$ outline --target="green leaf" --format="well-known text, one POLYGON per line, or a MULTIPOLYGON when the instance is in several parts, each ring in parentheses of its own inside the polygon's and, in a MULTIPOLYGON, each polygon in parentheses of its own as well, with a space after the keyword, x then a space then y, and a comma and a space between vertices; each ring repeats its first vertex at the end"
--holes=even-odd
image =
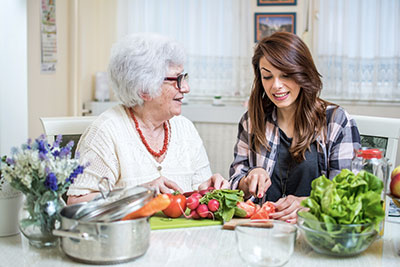
POLYGON ((222 215, 222 218, 224 222, 228 222, 229 221, 233 218, 235 211, 235 209, 233 208, 226 210, 225 211, 222 215))

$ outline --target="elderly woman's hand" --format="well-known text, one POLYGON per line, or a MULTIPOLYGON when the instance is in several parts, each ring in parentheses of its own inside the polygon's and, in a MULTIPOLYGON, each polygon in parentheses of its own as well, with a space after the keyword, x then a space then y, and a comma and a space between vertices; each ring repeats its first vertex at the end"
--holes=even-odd
POLYGON ((302 200, 303 200, 308 197, 298 197, 293 195, 289 195, 289 196, 282 198, 280 198, 276 203, 275 201, 274 205, 276 209, 276 212, 270 214, 271 219, 275 219, 285 221, 291 223, 296 223, 297 219, 297 212, 300 208, 304 208, 300 205, 302 200))
POLYGON ((183 193, 183 190, 174 182, 162 176, 148 183, 143 184, 143 186, 150 187, 155 189, 157 193, 171 193, 171 191, 178 191, 182 193, 183 193))
POLYGON ((200 184, 198 189, 201 190, 207 189, 209 187, 213 187, 216 189, 225 189, 230 187, 230 182, 225 179, 218 173, 213 175, 209 178, 209 179, 201 184, 200 184))
POLYGON ((239 189, 243 190, 245 194, 245 197, 250 197, 248 196, 252 195, 255 197, 259 198, 263 197, 265 193, 271 185, 271 180, 269 176, 266 171, 262 168, 255 168, 250 171, 247 175, 247 176, 241 179, 239 185, 239 189))

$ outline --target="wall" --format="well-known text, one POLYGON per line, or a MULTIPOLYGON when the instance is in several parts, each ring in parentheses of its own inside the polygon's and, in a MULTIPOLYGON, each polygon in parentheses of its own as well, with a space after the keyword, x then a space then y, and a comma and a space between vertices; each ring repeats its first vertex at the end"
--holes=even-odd
POLYGON ((86 0, 78 2, 79 30, 77 44, 78 42, 78 62, 76 72, 78 88, 80 95, 78 110, 74 110, 74 115, 82 114, 82 107, 83 103, 94 99, 95 86, 94 76, 97 71, 106 71, 110 55, 112 44, 117 40, 116 21, 117 23, 116 15, 117 1, 101 0, 86 0))
POLYGON ((29 0, 27 8, 28 28, 28 82, 29 136, 35 137, 43 132, 39 117, 68 116, 81 114, 83 101, 93 99, 93 76, 95 72, 105 70, 108 62, 110 48, 115 39, 115 20, 116 1, 98 0, 87 0, 83 1, 73 0, 56 0, 57 54, 58 59, 56 72, 51 74, 40 74, 40 59, 41 55, 40 48, 40 0, 29 0))
POLYGON ((43 133, 39 118, 43 116, 45 117, 52 116, 63 116, 70 115, 69 108, 68 87, 69 89, 68 67, 69 61, 68 48, 68 7, 67 0, 56 0, 56 7, 57 41, 57 58, 56 73, 42 74, 40 71, 41 58, 40 21, 40 0, 29 0, 27 3, 28 15, 27 13, 28 27, 28 114, 29 136, 34 138, 43 133))
POLYGON ((26 15, 27 11, 27 0, 5 0, 1 1, 0 18, 0 92, 0 156, 5 155, 9 155, 11 147, 17 146, 26 141, 28 132, 28 122, 27 118, 28 114, 27 105, 27 23, 26 15))

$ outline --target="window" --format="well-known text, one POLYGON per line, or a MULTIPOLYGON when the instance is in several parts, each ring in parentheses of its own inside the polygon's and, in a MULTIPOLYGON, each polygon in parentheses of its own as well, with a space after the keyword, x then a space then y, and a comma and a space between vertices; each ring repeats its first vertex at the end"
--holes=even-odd
POLYGON ((344 0, 331 1, 327 0, 320 0, 318 27, 318 67, 323 77, 324 87, 322 94, 325 98, 341 100, 357 100, 400 101, 400 34, 399 30, 400 20, 400 1, 396 0, 354 0, 350 1, 344 0))
POLYGON ((251 65, 252 43, 252 17, 250 13, 251 1, 245 0, 157 0, 119 0, 118 5, 118 33, 119 37, 136 32, 155 32, 172 37, 184 45, 187 53, 185 69, 189 74, 191 90, 190 96, 212 96, 216 95, 229 96, 244 96, 249 95, 253 78, 253 73, 251 65))

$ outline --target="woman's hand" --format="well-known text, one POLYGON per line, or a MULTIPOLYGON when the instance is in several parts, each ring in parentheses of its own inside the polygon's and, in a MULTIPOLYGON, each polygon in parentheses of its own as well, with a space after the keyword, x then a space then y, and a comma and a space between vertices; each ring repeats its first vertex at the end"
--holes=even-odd
POLYGON ((70 205, 82 202, 88 202, 92 200, 100 194, 99 192, 94 192, 85 195, 75 196, 69 196, 67 200, 67 205, 70 205))
POLYGON ((216 189, 226 189, 230 187, 230 182, 225 179, 218 173, 217 173, 215 174, 214 174, 206 181, 199 185, 198 189, 201 190, 206 189, 209 187, 213 187, 216 189))
POLYGON ((239 185, 239 189, 243 190, 245 194, 245 197, 249 197, 251 195, 258 198, 262 198, 263 197, 265 193, 271 185, 271 180, 269 176, 266 171, 262 168, 255 168, 250 171, 247 175, 247 176, 241 179, 239 185))
POLYGON ((178 191, 182 193, 183 193, 183 190, 174 182, 162 176, 160 176, 160 177, 150 182, 143 184, 143 186, 150 187, 155 189, 157 193, 171 193, 171 189, 173 191, 178 191))
POLYGON ((308 197, 298 197, 293 195, 289 195, 289 196, 282 198, 280 198, 276 203, 275 201, 274 205, 276 209, 276 212, 270 214, 271 219, 276 219, 288 222, 293 224, 297 222, 297 211, 301 208, 303 208, 300 204, 302 200, 303 200, 308 197))

